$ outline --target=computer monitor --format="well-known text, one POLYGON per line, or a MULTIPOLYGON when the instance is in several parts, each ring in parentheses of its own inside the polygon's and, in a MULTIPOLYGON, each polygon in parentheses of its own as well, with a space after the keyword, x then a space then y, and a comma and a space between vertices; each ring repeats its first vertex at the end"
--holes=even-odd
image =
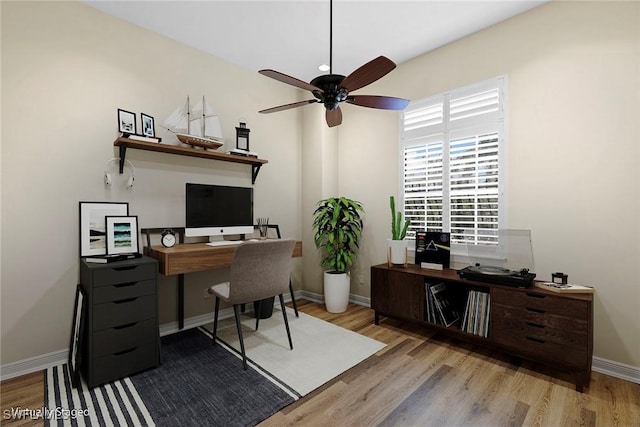
POLYGON ((202 184, 187 183, 185 195, 186 203, 186 218, 185 237, 207 236, 211 237, 228 235, 247 234, 253 233, 253 188, 202 184))

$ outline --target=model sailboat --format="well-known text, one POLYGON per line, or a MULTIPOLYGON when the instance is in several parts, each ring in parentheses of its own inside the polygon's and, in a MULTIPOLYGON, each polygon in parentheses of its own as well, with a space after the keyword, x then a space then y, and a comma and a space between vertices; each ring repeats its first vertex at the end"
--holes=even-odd
POLYGON ((223 145, 223 139, 219 119, 210 105, 208 104, 203 96, 201 101, 191 109, 188 95, 185 105, 176 109, 164 122, 170 131, 174 132, 179 140, 186 144, 208 148, 216 149, 223 145), (187 131, 183 134, 179 131, 187 131))

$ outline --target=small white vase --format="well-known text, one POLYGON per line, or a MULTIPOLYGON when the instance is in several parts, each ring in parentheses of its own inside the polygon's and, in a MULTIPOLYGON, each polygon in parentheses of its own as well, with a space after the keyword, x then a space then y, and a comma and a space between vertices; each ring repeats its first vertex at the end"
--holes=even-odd
POLYGON ((388 245, 388 252, 389 262, 392 264, 406 264, 407 244, 407 240, 399 240, 387 239, 388 245))
POLYGON ((350 286, 350 275, 347 273, 337 273, 328 271, 324 271, 324 297, 326 310, 331 313, 341 313, 346 311, 349 302, 350 286))

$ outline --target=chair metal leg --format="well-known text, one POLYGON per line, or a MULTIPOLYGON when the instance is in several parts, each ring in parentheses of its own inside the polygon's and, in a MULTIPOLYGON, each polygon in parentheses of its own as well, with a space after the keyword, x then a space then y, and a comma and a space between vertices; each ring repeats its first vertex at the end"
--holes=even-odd
POLYGON ((242 329, 240 321, 240 313, 239 306, 240 305, 236 304, 233 306, 238 334, 241 348, 241 352, 243 360, 243 369, 247 371, 247 364, 245 350, 244 342, 243 340, 242 329))
POLYGON ((216 335, 218 319, 220 301, 219 297, 215 296, 214 320, 212 335, 212 344, 215 344, 216 339, 216 335))
POLYGON ((285 304, 284 303, 284 299, 282 294, 279 294, 279 299, 281 304, 283 315, 285 325, 288 339, 289 341, 290 349, 293 350, 293 347, 291 335, 289 326, 288 321, 285 304))
POLYGON ((258 300, 256 304, 256 312, 254 313, 256 318, 256 324, 255 329, 257 332, 259 325, 259 321, 261 313, 262 300, 258 300))
POLYGON ((299 315, 295 298, 291 280, 290 280, 289 284, 289 288, 291 297, 291 299, 296 317, 299 317, 299 315))

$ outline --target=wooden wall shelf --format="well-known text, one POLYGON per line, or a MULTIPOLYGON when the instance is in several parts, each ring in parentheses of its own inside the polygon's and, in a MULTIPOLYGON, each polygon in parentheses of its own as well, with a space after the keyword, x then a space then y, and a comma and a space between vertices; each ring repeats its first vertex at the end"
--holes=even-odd
POLYGON ((252 183, 255 183, 256 178, 262 165, 269 162, 266 160, 257 158, 235 155, 202 149, 198 149, 189 147, 139 141, 123 137, 119 137, 114 142, 114 146, 119 147, 119 155, 120 159, 119 170, 121 174, 123 171, 127 148, 160 152, 193 157, 197 157, 228 162, 252 165, 252 183))

